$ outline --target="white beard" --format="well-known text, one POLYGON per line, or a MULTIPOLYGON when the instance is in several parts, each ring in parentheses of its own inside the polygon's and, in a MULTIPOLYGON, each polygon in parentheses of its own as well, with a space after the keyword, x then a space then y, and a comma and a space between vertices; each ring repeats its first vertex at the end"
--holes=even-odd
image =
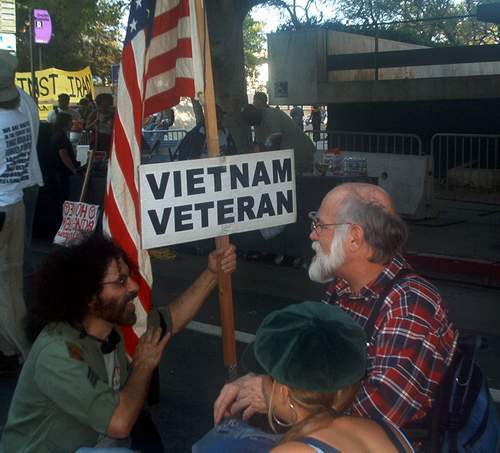
POLYGON ((332 280, 335 276, 335 271, 343 265, 345 261, 345 256, 343 244, 346 234, 341 234, 344 232, 337 231, 331 243, 329 255, 324 253, 318 241, 314 241, 312 244, 312 248, 316 254, 313 258, 309 267, 309 276, 311 280, 320 283, 326 283, 332 280))

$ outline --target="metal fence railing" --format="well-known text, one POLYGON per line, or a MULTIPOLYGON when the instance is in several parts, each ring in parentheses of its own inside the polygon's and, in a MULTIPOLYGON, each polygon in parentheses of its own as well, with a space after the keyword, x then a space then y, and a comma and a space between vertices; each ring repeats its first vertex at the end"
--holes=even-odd
POLYGON ((434 164, 434 192, 437 197, 451 199, 500 203, 500 135, 437 133, 431 139, 431 152, 434 164))
POLYGON ((187 131, 183 129, 174 129, 162 130, 157 129, 155 130, 143 130, 144 142, 148 145, 150 149, 159 148, 175 148, 178 144, 184 137, 186 135, 187 131))
MULTIPOLYGON (((143 137, 149 147, 152 145, 161 148, 173 148, 177 146, 179 142, 183 139, 187 132, 185 129, 175 129, 161 130, 155 129, 157 130, 143 130, 143 137)), ((91 144, 91 139, 93 131, 89 130, 85 130, 79 133, 79 137, 78 144, 83 145, 87 145, 91 144)))
POLYGON ((414 134, 388 133, 363 132, 353 131, 305 131, 315 143, 318 150, 324 150, 337 147, 346 151, 380 153, 386 153, 410 155, 422 155, 423 151, 421 138, 414 134))
POLYGON ((176 149, 181 140, 185 137, 187 131, 183 129, 170 129, 166 130, 160 129, 154 130, 142 130, 143 138, 143 150, 148 157, 148 162, 172 161, 176 149))
POLYGON ((319 130, 307 129, 303 131, 314 143, 317 149, 322 151, 326 151, 328 148, 328 132, 323 130, 319 130))
POLYGON ((91 137, 92 131, 88 130, 83 130, 80 135, 79 138, 78 144, 81 145, 90 145, 91 143, 91 137))
MULTIPOLYGON (((165 130, 143 130, 142 155, 142 163, 167 162, 172 160, 176 149, 181 140, 185 137, 187 131, 183 129, 171 129, 165 130)), ((77 152, 80 158, 86 160, 86 155, 89 146, 93 146, 93 139, 94 131, 89 130, 85 130, 75 136, 74 144, 77 145, 77 152)), ((101 160, 95 155, 94 159, 101 160)))

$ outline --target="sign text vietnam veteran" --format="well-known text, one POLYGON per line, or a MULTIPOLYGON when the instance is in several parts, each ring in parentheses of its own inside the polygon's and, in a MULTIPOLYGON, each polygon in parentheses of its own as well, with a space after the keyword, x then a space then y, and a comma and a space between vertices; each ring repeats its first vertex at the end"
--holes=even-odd
POLYGON ((293 150, 284 150, 261 153, 203 159, 169 163, 144 165, 140 167, 140 189, 141 205, 142 245, 145 249, 208 238, 233 233, 253 230, 296 222, 295 172, 293 150))

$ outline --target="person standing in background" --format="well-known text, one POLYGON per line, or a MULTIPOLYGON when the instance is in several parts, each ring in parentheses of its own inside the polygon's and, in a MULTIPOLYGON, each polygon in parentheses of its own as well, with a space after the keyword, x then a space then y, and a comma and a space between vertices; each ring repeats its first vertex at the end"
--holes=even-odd
POLYGON ((302 132, 304 129, 304 120, 303 122, 304 114, 303 109, 299 106, 298 105, 294 105, 290 112, 290 116, 292 119, 297 125, 302 132))
POLYGON ((81 121, 81 117, 78 111, 70 107, 69 108, 70 101, 70 97, 67 93, 63 93, 58 95, 58 106, 55 106, 53 110, 48 113, 47 122, 51 123, 55 123, 58 113, 65 113, 70 115, 74 121, 81 121))
POLYGON ((256 91, 254 94, 253 101, 253 105, 258 108, 269 108, 268 101, 268 97, 266 93, 260 91, 256 91))
POLYGON ((92 113, 93 109, 92 104, 91 105, 89 101, 86 97, 81 99, 80 100, 78 104, 78 111, 82 119, 83 125, 83 129, 86 129, 88 117, 92 113))
POLYGON ((7 52, 1 54, 0 75, 0 373, 13 373, 17 371, 19 363, 23 363, 28 353, 30 346, 23 329, 23 325, 26 309, 23 293, 23 260, 25 233, 25 211, 23 199, 23 188, 30 184, 30 156, 32 152, 32 133, 29 119, 20 109, 20 94, 14 82, 15 73, 17 66, 17 58, 7 52))
POLYGON ((113 96, 109 93, 101 93, 96 98, 97 109, 88 116, 86 129, 97 129, 97 147, 96 151, 105 151, 109 153, 111 145, 111 141, 114 119, 115 110, 113 106, 113 96))
POLYGON ((65 200, 69 200, 70 190, 70 176, 76 174, 79 166, 75 154, 73 146, 69 140, 68 135, 72 125, 72 119, 70 115, 61 112, 57 117, 54 127, 53 134, 51 140, 51 159, 53 170, 53 178, 54 198, 58 200, 58 217, 59 223, 62 219, 62 207, 65 200))
POLYGON ((271 108, 259 108, 250 104, 243 107, 241 111, 241 115, 248 125, 254 126, 255 136, 255 142, 260 145, 265 145, 266 150, 294 149, 295 153, 295 170, 298 175, 312 172, 314 154, 316 149, 314 145, 308 137, 300 130, 289 116, 282 111, 271 108))
POLYGON ((317 143, 320 139, 321 133, 321 124, 322 120, 321 115, 321 111, 318 105, 313 105, 312 108, 308 123, 312 124, 313 132, 313 141, 317 143))
POLYGON ((39 117, 38 108, 34 100, 25 92, 19 88, 20 102, 19 110, 27 116, 30 123, 32 138, 32 149, 30 154, 29 169, 29 179, 26 186, 23 190, 23 197, 25 208, 25 230, 24 253, 24 262, 23 266, 24 276, 26 277, 32 274, 34 269, 31 246, 33 225, 37 201, 39 193, 39 188, 43 186, 44 182, 38 158, 37 146, 38 140, 40 122, 39 117))

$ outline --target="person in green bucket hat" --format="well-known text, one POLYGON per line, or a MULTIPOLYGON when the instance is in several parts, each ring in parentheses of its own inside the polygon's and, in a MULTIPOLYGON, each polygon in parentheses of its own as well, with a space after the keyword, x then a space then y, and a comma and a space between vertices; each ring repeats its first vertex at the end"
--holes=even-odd
POLYGON ((243 355, 242 364, 249 371, 264 376, 262 382, 267 408, 268 421, 272 429, 277 432, 279 428, 287 430, 272 452, 380 452, 413 452, 412 447, 398 428, 390 424, 350 415, 348 411, 354 399, 360 382, 366 371, 366 337, 362 328, 340 308, 316 302, 302 302, 271 313, 266 317, 257 331, 254 343, 250 344, 243 355))
POLYGON ((227 417, 193 446, 192 453, 285 453, 319 453, 354 452, 373 453, 414 452, 413 448, 399 429, 387 421, 377 421, 349 414, 361 380, 366 376, 367 344, 365 331, 341 308, 318 302, 304 302, 299 304, 294 304, 268 314, 256 332, 255 341, 247 347, 242 357, 241 363, 246 372, 260 376, 269 426, 276 434, 272 434, 250 425, 235 417, 227 417))

